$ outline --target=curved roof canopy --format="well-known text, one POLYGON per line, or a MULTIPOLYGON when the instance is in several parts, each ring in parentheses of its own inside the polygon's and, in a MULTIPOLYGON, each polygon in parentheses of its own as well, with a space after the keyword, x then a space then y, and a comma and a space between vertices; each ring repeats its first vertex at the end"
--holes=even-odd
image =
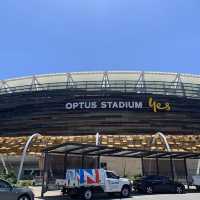
POLYGON ((200 75, 183 74, 158 72, 125 71, 108 71, 104 72, 83 72, 61 73, 42 75, 37 75, 25 77, 3 80, 0 81, 0 94, 20 92, 37 91, 46 90, 61 89, 72 88, 76 89, 95 90, 109 89, 111 90, 131 92, 160 94, 171 95, 184 96, 194 98, 200 98, 200 75))

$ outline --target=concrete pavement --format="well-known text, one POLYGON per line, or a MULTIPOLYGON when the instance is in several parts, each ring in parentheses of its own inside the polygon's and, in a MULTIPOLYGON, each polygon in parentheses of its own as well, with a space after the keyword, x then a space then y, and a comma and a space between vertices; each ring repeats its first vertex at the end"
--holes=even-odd
MULTIPOLYGON (((200 193, 194 192, 194 193, 176 194, 159 194, 147 195, 143 195, 133 194, 130 198, 124 199, 122 200, 199 200, 200 198, 200 193)), ((36 197, 35 200, 67 200, 71 199, 67 197, 62 197, 60 191, 50 191, 46 193, 45 194, 45 198, 40 198, 41 188, 42 187, 31 187, 31 188, 34 192, 36 197)), ((100 195, 96 197, 95 198, 95 199, 100 200, 107 200, 105 199, 112 200, 121 200, 120 197, 110 198, 105 195, 100 195)))

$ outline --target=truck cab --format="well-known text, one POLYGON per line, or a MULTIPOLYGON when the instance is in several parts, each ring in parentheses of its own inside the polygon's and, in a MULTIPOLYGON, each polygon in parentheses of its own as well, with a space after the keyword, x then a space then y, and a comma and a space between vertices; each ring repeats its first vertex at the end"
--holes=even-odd
MULTIPOLYGON (((116 172, 105 170, 105 187, 104 192, 110 193, 121 192, 122 188, 126 186, 127 186, 128 189, 131 190, 131 185, 130 181, 126 178, 122 178, 119 176, 114 173, 116 172)), ((127 192, 129 191, 125 191, 123 192, 127 192)))

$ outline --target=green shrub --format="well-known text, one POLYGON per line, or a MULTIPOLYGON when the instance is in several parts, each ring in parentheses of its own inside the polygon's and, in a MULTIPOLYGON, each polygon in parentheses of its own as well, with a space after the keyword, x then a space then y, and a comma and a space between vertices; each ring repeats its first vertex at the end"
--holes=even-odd
POLYGON ((1 172, 0 170, 0 178, 7 181, 12 184, 16 184, 17 180, 17 179, 16 175, 14 171, 9 171, 7 175, 3 169, 1 172))
POLYGON ((135 181, 133 180, 136 180, 141 177, 143 176, 141 174, 137 174, 133 176, 128 179, 135 181))
POLYGON ((6 174, 5 170, 1 170, 0 173, 0 179, 2 179, 8 181, 10 184, 19 186, 20 187, 26 187, 31 186, 33 185, 33 181, 31 180, 20 180, 18 184, 17 182, 17 178, 16 175, 14 171, 10 171, 8 172, 10 173, 6 174))
POLYGON ((26 187, 33 186, 33 181, 31 180, 20 180, 17 185, 17 186, 22 187, 26 187))

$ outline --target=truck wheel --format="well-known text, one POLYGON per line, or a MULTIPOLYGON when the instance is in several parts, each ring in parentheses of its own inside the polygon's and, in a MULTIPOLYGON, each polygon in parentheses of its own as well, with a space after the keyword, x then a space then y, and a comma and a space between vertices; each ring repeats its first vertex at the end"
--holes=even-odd
POLYGON ((30 197, 26 195, 23 195, 19 197, 18 200, 30 200, 31 198, 30 197))
POLYGON ((93 198, 93 194, 92 190, 88 188, 87 190, 86 188, 83 192, 83 199, 86 200, 91 200, 93 198))
POLYGON ((180 194, 184 193, 184 188, 180 186, 177 186, 176 189, 176 193, 180 194))
POLYGON ((121 191, 121 197, 125 198, 129 197, 130 193, 130 188, 128 186, 124 186, 121 191))

